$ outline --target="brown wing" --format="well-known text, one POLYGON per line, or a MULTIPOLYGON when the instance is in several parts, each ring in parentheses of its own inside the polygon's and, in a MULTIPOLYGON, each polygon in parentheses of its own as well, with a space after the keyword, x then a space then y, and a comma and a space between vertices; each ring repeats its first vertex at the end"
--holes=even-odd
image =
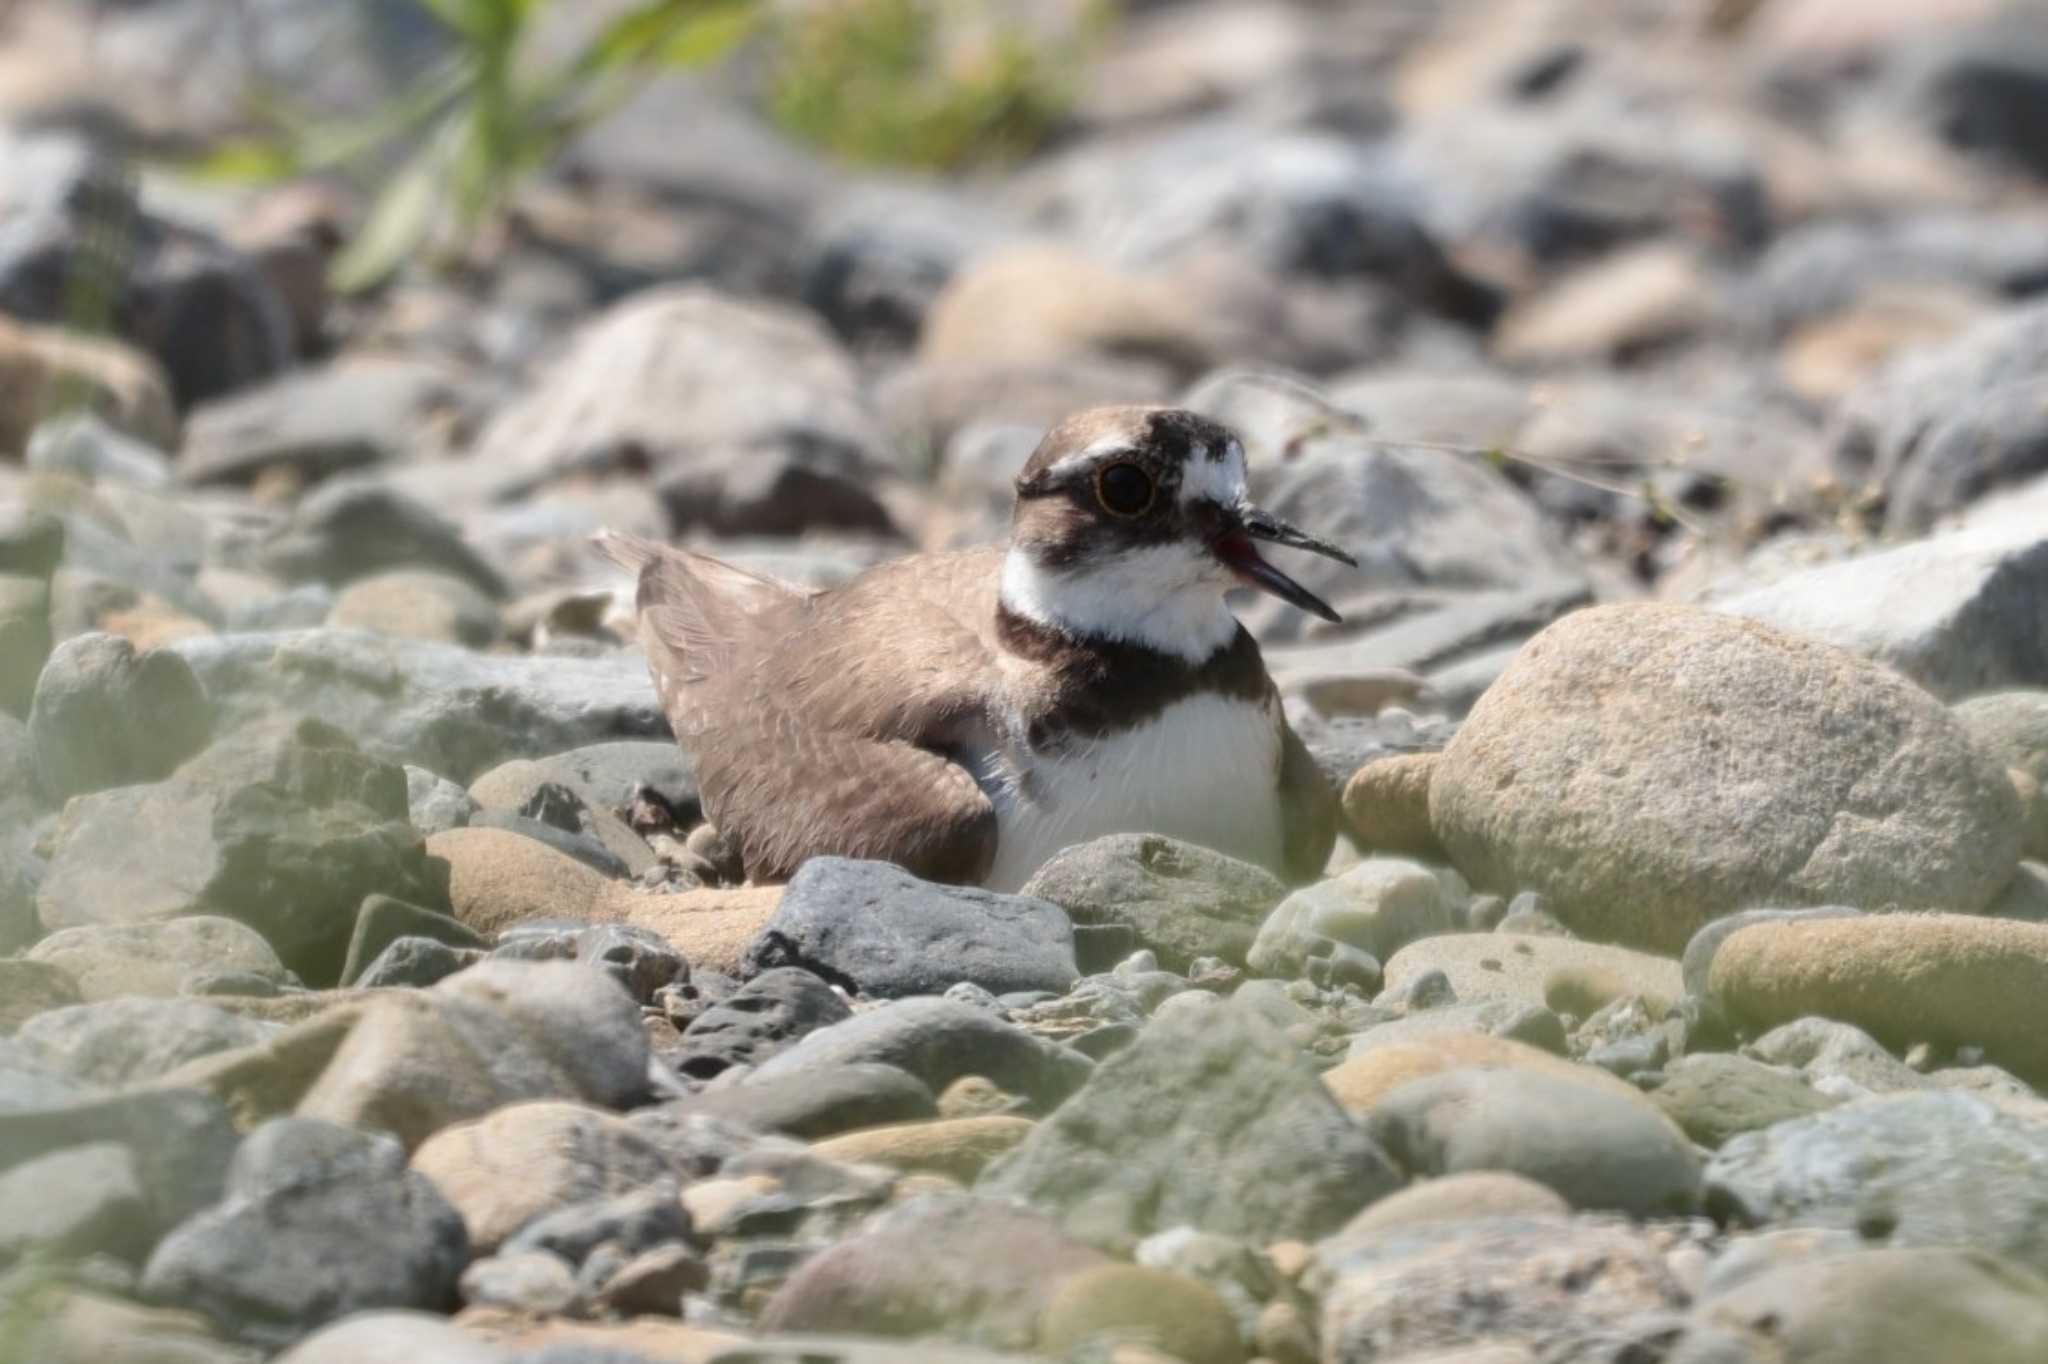
POLYGON ((1328 861, 1335 843, 1339 805, 1336 792, 1298 735, 1284 723, 1279 787, 1284 833, 1282 877, 1293 885, 1318 879, 1328 861))
POLYGON ((785 881, 810 856, 833 855, 891 861, 926 879, 957 884, 979 884, 993 863, 998 833, 994 808, 966 769, 940 755, 899 740, 876 740, 802 724, 778 703, 766 700, 749 714, 708 734, 697 755, 706 804, 720 833, 736 845, 749 878, 759 882, 785 881))
POLYGON ((635 550, 641 632, 665 711, 695 763, 707 810, 756 881, 784 880, 809 856, 833 854, 893 861, 930 880, 976 883, 993 863, 997 828, 993 808, 970 773, 945 755, 987 731, 986 643, 977 622, 993 615, 994 563, 978 555, 922 556, 885 565, 833 590, 810 594, 706 558, 639 542, 635 550))

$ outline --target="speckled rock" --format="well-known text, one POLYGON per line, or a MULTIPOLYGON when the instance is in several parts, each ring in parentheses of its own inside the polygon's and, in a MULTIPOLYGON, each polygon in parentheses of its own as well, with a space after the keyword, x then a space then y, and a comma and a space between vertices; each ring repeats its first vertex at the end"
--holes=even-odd
POLYGON ((1699 1053, 1677 1059, 1666 1067, 1664 1081, 1649 1094, 1652 1101, 1696 1142, 1710 1149, 1741 1133, 1763 1129, 1782 1121, 1808 1116, 1831 1107, 1838 1101, 1814 1089, 1803 1077, 1735 1054, 1699 1053))
POLYGON ((1476 1344, 1526 1346, 1535 1356, 1618 1326, 1643 1314, 1678 1310, 1688 1297, 1658 1248, 1634 1227, 1609 1219, 1489 1217, 1425 1223, 1381 1234, 1341 1235, 1318 1245, 1316 1256, 1332 1279, 1323 1301, 1322 1332, 1324 1359, 1349 1364, 1431 1358, 1431 1352, 1476 1344))
POLYGON ((1387 960, 1385 991, 1398 998, 1424 973, 1441 970, 1446 976, 1456 999, 1466 1003, 1495 999, 1556 1007, 1577 1004, 1571 1011, 1583 1014, 1612 999, 1634 994, 1665 1010, 1674 1005, 1683 993, 1678 963, 1670 958, 1627 948, 1549 936, 1500 932, 1438 935, 1410 944, 1387 960))
POLYGON ((1836 649, 1713 612, 1667 605, 1628 604, 1576 612, 1532 640, 1469 716, 1439 762, 1431 784, 1431 821, 1457 865, 1481 890, 1540 890, 1575 932, 1675 953, 1709 918, 1758 903, 1843 903, 1866 907, 1981 909, 2003 888, 2018 860, 2020 811, 2011 784, 1940 704, 1890 671, 1836 649))
POLYGON ((1395 1187, 1399 1179, 1382 1150, 1338 1107, 1287 1036, 1239 1004, 1157 1021, 1101 1064, 1082 1091, 1041 1122, 1017 1149, 985 1173, 978 1188, 990 1194, 1021 1197, 1057 1212, 1070 1234, 1107 1248, 1125 1250, 1152 1231, 1179 1224, 1252 1239, 1310 1236, 1336 1227, 1355 1210, 1395 1187))
POLYGON ((1243 962, 1262 919, 1287 894, 1284 884, 1263 869, 1205 848, 1156 834, 1114 834, 1066 849, 1041 867, 1019 893, 1058 904, 1081 930, 1106 926, 1127 926, 1140 946, 1154 950, 1163 968, 1183 972, 1199 956, 1216 956, 1234 964, 1243 962))
POLYGON ((1719 1218, 1750 1224, 1795 1225, 1855 1230, 1868 1241, 1898 1246, 1965 1246, 2008 1257, 2041 1272, 2048 1269, 2048 1122, 2011 1113, 1977 1095, 1923 1091, 1864 1099, 1728 1139, 1706 1166, 1707 1206, 1719 1218))
POLYGON ((1792 1364, 1905 1364, 1937 1360, 1945 1364, 2022 1364, 2048 1357, 2048 1280, 2009 1261, 1975 1251, 1946 1248, 1911 1248, 1820 1256, 1771 1268, 1699 1303, 1668 1357, 1672 1364, 1703 1364, 1767 1359, 1792 1364))

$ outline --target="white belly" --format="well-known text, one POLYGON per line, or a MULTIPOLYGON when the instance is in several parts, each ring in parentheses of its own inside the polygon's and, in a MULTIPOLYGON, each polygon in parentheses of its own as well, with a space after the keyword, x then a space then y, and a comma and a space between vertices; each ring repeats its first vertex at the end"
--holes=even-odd
POLYGON ((999 818, 996 862, 984 884, 999 891, 1016 891, 1042 864, 1064 848, 1115 832, 1157 833, 1206 846, 1247 861, 1277 866, 1284 842, 1278 788, 1280 737, 1278 716, 1263 703, 1201 695, 1175 703, 1145 725, 1093 742, 1075 741, 1055 755, 1024 754, 1022 771, 1002 754, 985 761, 983 782, 999 818))

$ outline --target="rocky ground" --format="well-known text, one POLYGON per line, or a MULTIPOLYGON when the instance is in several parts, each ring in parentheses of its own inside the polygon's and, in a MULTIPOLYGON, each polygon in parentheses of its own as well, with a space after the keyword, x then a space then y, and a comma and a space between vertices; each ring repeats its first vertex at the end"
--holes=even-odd
POLYGON ((2035 1364, 2048 1359, 2048 65, 2048 9, 1983 0, 1130 1, 1099 43, 1059 135, 1021 165, 932 180, 833 165, 767 127, 730 76, 663 78, 522 190, 513 222, 456 274, 414 270, 369 298, 330 298, 322 272, 364 204, 329 185, 242 192, 112 169, 102 138, 170 148, 216 137, 252 51, 318 99, 362 100, 394 79, 362 5, 74 4, 0 4, 0 954, 0 1359, 48 1364, 767 1364, 1026 1359, 1170 1364, 2035 1364), (1262 503, 1359 553, 1362 571, 1306 565, 1347 625, 1245 602, 1296 723, 1343 794, 1347 836, 1321 882, 1296 889, 1206 850, 1133 834, 1070 849, 1015 897, 935 887, 882 864, 815 860, 785 888, 733 885, 587 533, 608 523, 821 585, 908 550, 999 538, 1011 473, 1054 417, 1108 399, 1185 402, 1244 433, 1262 503), (79 280, 97 280, 111 330, 78 330, 79 280), (258 41, 209 39, 230 7, 258 41))

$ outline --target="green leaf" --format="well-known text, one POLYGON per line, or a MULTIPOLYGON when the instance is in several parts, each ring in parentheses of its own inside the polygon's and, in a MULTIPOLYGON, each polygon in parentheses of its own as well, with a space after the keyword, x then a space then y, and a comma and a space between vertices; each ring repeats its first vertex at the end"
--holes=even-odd
POLYGON ((363 227, 331 264, 330 283, 340 293, 355 293, 372 287, 388 279, 424 242, 443 203, 445 160, 442 141, 438 139, 419 152, 386 185, 363 227))
POLYGON ((198 157, 179 162, 177 168, 183 174, 199 179, 226 183, 265 184, 283 180, 300 173, 302 163, 292 147, 283 141, 251 137, 221 142, 198 157))
POLYGON ((706 11, 683 22, 659 49, 655 60, 667 67, 700 67, 723 58, 748 38, 761 24, 761 9, 751 0, 727 0, 702 7, 706 11))
POLYGON ((652 0, 614 18, 589 42, 571 66, 571 72, 585 77, 648 61, 668 65, 697 65, 717 59, 745 38, 759 20, 756 0, 652 0))

